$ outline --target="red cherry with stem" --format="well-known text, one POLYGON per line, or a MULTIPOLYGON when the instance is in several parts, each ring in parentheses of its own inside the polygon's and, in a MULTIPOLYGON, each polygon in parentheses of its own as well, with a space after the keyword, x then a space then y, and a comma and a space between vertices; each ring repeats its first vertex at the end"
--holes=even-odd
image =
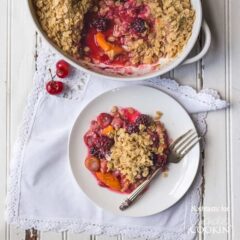
POLYGON ((56 65, 56 75, 61 78, 64 78, 68 76, 69 74, 70 69, 70 65, 65 61, 63 60, 61 60, 57 62, 56 65))
POLYGON ((52 79, 46 84, 46 89, 49 94, 54 95, 60 94, 63 91, 64 87, 64 83, 60 81, 55 81, 53 78, 51 71, 51 69, 49 69, 50 74, 52 79))
POLYGON ((49 94, 54 95, 60 94, 63 90, 63 82, 57 81, 53 81, 53 80, 49 82, 48 82, 46 86, 46 89, 49 94))

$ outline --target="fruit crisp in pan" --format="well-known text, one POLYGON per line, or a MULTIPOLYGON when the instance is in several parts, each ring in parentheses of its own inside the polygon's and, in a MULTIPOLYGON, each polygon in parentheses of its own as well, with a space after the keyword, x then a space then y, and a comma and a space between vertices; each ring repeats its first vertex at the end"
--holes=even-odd
POLYGON ((171 59, 176 57, 183 49, 191 35, 193 25, 195 17, 195 13, 191 5, 190 0, 101 0, 97 1, 91 0, 33 0, 40 23, 43 29, 52 40, 63 50, 78 60, 96 64, 103 64, 109 67, 124 66, 138 66, 148 64, 157 64, 162 59, 171 59))
POLYGON ((98 119, 92 121, 90 128, 84 136, 84 141, 88 148, 88 155, 85 161, 86 166, 94 175, 97 179, 100 186, 103 186, 115 191, 125 193, 130 193, 150 175, 156 168, 161 167, 163 170, 167 163, 168 145, 168 137, 163 124, 159 121, 160 115, 159 111, 154 119, 148 115, 142 114, 138 111, 132 108, 120 108, 114 107, 110 113, 102 113, 96 118, 98 119))

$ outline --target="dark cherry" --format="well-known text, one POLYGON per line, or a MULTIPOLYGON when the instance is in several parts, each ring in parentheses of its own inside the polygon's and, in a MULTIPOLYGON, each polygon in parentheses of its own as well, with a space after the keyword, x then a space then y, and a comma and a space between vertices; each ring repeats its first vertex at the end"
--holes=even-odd
POLYGON ((84 136, 84 140, 85 144, 89 147, 91 147, 95 146, 96 143, 98 138, 100 137, 96 134, 96 133, 92 131, 88 131, 84 136))
POLYGON ((102 113, 97 117, 97 121, 99 125, 103 128, 104 128, 110 125, 112 121, 113 118, 110 114, 106 113, 102 113))
POLYGON ((94 157, 89 157, 85 160, 85 164, 87 168, 91 171, 96 172, 100 170, 100 160, 94 157))
POLYGON ((122 119, 119 117, 114 117, 111 123, 112 126, 116 129, 118 129, 122 127, 124 123, 122 119))

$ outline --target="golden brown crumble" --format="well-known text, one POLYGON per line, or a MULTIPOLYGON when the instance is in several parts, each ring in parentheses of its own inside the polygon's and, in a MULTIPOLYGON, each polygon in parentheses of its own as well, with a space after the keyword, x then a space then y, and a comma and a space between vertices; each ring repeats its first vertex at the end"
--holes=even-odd
POLYGON ((36 12, 43 30, 47 33, 48 37, 64 51, 71 55, 76 56, 81 35, 81 31, 83 24, 83 19, 85 14, 91 6, 91 0, 33 0, 34 4, 36 8, 36 12))
POLYGON ((147 41, 141 39, 134 41, 129 40, 127 46, 130 52, 131 59, 133 64, 151 64, 157 62, 161 58, 172 58, 176 57, 178 53, 182 50, 190 36, 191 36, 192 28, 195 18, 195 13, 190 4, 190 0, 149 0, 147 3, 155 20, 155 32, 149 34, 147 41))
MULTIPOLYGON (((130 63, 133 65, 146 64, 152 64, 157 63, 160 58, 166 58, 170 59, 176 57, 182 50, 191 35, 193 25, 195 18, 195 13, 191 5, 190 0, 136 0, 140 4, 144 4, 149 7, 151 16, 154 20, 154 30, 148 31, 146 35, 146 39, 132 39, 131 36, 126 36, 126 40, 124 48, 129 54, 130 63)), ((81 32, 83 27, 83 22, 84 16, 91 7, 93 0, 33 0, 40 23, 43 29, 51 40, 59 46, 62 50, 75 57, 78 56, 78 47, 81 36, 81 32)), ((92 7, 96 11, 108 11, 108 9, 99 9, 96 5, 92 7)), ((109 42, 113 42, 116 36, 113 36, 108 39, 109 42)), ((113 3, 114 4, 121 4, 120 0, 113 3)), ((86 47, 85 52, 90 51, 86 47)))
POLYGON ((158 148, 152 146, 153 143, 148 132, 144 130, 147 128, 144 125, 140 124, 139 128, 141 132, 129 134, 124 130, 126 129, 121 128, 115 132, 114 137, 115 144, 111 149, 111 154, 108 160, 108 170, 117 169, 132 183, 143 177, 147 177, 150 173, 154 162, 150 159, 152 154, 153 153, 162 155, 167 147, 165 140, 164 141, 165 130, 163 126, 160 122, 158 122, 150 127, 152 131, 157 131, 159 135, 160 139, 160 144, 158 148))

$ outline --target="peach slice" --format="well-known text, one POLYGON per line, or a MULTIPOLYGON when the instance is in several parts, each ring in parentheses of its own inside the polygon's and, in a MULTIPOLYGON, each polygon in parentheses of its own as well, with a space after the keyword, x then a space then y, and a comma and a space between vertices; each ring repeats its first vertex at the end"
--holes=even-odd
POLYGON ((121 185, 119 181, 113 174, 109 173, 95 172, 97 173, 95 173, 98 180, 103 183, 111 189, 118 191, 122 190, 121 189, 121 185))
POLYGON ((110 43, 105 40, 105 36, 101 33, 99 32, 95 35, 95 39, 99 47, 101 48, 106 52, 110 50, 111 50, 112 47, 110 43))
POLYGON ((111 58, 115 57, 115 56, 120 54, 124 51, 122 47, 115 45, 106 41, 105 37, 103 33, 98 32, 95 36, 95 39, 98 46, 111 58))

